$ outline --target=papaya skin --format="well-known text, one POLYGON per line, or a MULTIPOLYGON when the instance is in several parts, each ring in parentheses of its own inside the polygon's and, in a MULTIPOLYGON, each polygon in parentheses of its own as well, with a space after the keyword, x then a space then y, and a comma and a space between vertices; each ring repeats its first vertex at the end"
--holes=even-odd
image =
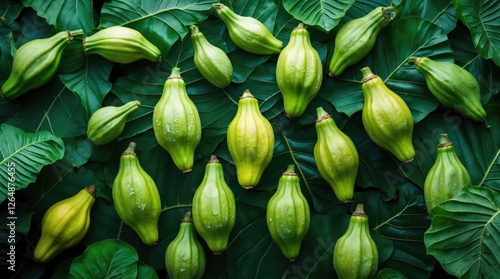
POLYGON ((185 217, 181 220, 181 224, 177 235, 167 247, 165 254, 165 264, 169 279, 170 278, 184 278, 201 279, 204 273, 206 266, 206 260, 205 253, 202 246, 196 238, 196 230, 193 224, 193 220, 191 218, 191 212, 186 212, 185 217))
POLYGON ((195 150, 201 139, 202 128, 201 127, 201 122, 198 110, 194 103, 189 97, 186 90, 186 85, 180 74, 180 68, 174 67, 170 75, 164 84, 162 95, 160 99, 155 106, 153 112, 153 128, 155 137, 160 146, 168 152, 177 168, 185 173, 191 172, 194 162, 195 150))
POLYGON ((254 187, 258 184, 265 169, 269 164, 273 156, 275 139, 273 129, 271 124, 260 112, 257 99, 253 96, 249 90, 245 90, 239 101, 237 113, 229 125, 227 131, 227 143, 230 154, 236 167, 237 176, 239 184, 245 189, 249 189, 254 187))
POLYGON ((415 156, 415 151, 412 140, 413 130, 413 120, 410 109, 401 97, 388 88, 380 77, 372 73, 369 67, 365 67, 361 70, 363 75, 362 84, 362 90, 365 99, 362 112, 362 119, 363 125, 370 139, 377 145, 393 154, 397 159, 405 163, 412 162, 415 156))
POLYGON ((320 174, 327 182, 331 187, 336 197, 342 202, 352 202, 357 174, 359 165, 359 156, 356 147, 350 138, 338 128, 335 122, 330 116, 322 107, 317 107, 317 118, 315 126, 317 133, 317 141, 314 148, 314 155, 317 167, 320 174))
POLYGON ((23 95, 29 91, 45 84, 54 77, 57 72, 64 51, 68 45, 75 37, 83 34, 83 29, 71 31, 62 31, 57 33, 49 38, 37 39, 28 42, 21 46, 15 53, 12 64, 12 70, 8 78, 2 86, 0 90, 0 95, 7 100, 13 100, 23 95))
POLYGON ((152 246, 156 245, 159 236, 158 227, 158 223, 161 212, 161 202, 158 189, 153 179, 142 168, 135 152, 136 142, 131 142, 120 158, 120 163, 118 172, 113 183, 112 192, 112 196, 115 209, 118 215, 122 221, 136 232, 144 244, 152 246))
POLYGON ((112 26, 101 30, 87 37, 82 41, 84 52, 88 55, 98 55, 112 62, 126 64, 134 62, 141 59, 145 59, 154 62, 161 62, 161 51, 154 44, 149 41, 138 31, 134 29, 122 26, 112 26))
POLYGON ((192 202, 193 222, 198 232, 206 242, 210 250, 216 255, 220 254, 226 250, 228 243, 230 234, 235 224, 236 218, 236 209, 235 198, 233 193, 225 181, 222 165, 216 156, 212 155, 206 166, 204 176, 202 181, 196 190, 192 202))
POLYGON ((219 88, 226 88, 231 82, 233 71, 233 66, 227 54, 221 49, 211 44, 206 38, 202 32, 200 32, 198 26, 193 25, 190 27, 191 33, 191 39, 193 43, 195 53, 194 56, 194 61, 195 65, 205 79, 207 79, 210 83, 219 88))
POLYGON ((437 152, 435 162, 427 174, 424 184, 424 196, 427 210, 430 215, 432 210, 437 205, 455 196, 464 187, 471 184, 471 179, 469 173, 458 157, 452 142, 449 140, 448 135, 445 133, 440 135, 439 143, 437 146, 437 152))
POLYGON ((426 57, 409 57, 408 63, 416 65, 416 70, 424 76, 427 86, 436 99, 445 106, 460 111, 473 120, 477 122, 483 122, 487 115, 481 103, 480 88, 479 84, 473 75, 463 68, 451 62, 435 61, 426 57))
POLYGON ((348 279, 352 278, 367 279, 373 278, 377 275, 378 265, 378 250, 376 244, 370 234, 368 221, 368 217, 364 211, 363 204, 358 204, 355 211, 350 218, 347 230, 337 241, 334 250, 333 261, 333 265, 339 279, 348 279))
POLYGON ((286 47, 280 53, 277 61, 276 74, 277 83, 283 98, 285 114, 289 117, 299 117, 304 113, 310 103, 318 93, 322 83, 323 69, 321 59, 318 52, 311 45, 309 33, 303 24, 299 23, 291 33, 290 40, 286 47))
POLYGON ((87 138, 93 143, 97 145, 103 145, 109 143, 119 136, 123 131, 125 127, 128 116, 134 112, 139 108, 140 104, 141 103, 137 100, 126 103, 120 106, 111 106, 101 107, 92 114, 89 120, 87 128, 87 138))
POLYGON ((228 7, 221 3, 215 3, 213 5, 219 17, 225 24, 228 30, 231 40, 240 48, 248 52, 260 55, 264 55, 279 54, 283 46, 283 42, 274 37, 264 24, 252 17, 238 15, 228 7))
POLYGON ((270 199, 267 205, 266 218, 268 229, 273 240, 280 249, 284 256, 291 261, 295 261, 300 252, 302 242, 309 229, 310 223, 310 211, 308 203, 301 191, 300 186, 300 180, 295 171, 295 165, 289 165, 287 169, 280 178, 276 192, 270 199))
POLYGON ((73 196, 58 202, 53 205, 47 210, 42 219, 41 230, 41 236, 35 247, 34 254, 34 259, 38 262, 45 263, 51 260, 63 251, 68 249, 78 244, 85 236, 90 226, 90 212, 95 201, 94 192, 96 187, 92 185, 81 190, 73 196))
POLYGON ((354 19, 344 24, 338 31, 335 38, 334 52, 329 65, 329 76, 334 77, 339 76, 350 66, 358 62, 370 52, 375 44, 379 32, 391 22, 395 15, 395 6, 382 7, 381 6, 374 9, 364 16, 360 18, 354 19))

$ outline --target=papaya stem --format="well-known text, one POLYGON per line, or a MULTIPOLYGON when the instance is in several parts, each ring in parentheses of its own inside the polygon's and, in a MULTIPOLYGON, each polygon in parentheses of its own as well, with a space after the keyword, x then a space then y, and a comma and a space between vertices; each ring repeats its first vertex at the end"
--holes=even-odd
POLYGON ((212 155, 211 154, 210 159, 208 163, 220 163, 220 162, 216 155, 212 155))
POLYGON ((352 213, 352 216, 356 216, 367 217, 367 215, 364 211, 364 205, 362 204, 357 204, 355 212, 352 213))
POLYGON ((407 59, 407 60, 409 64, 413 64, 418 65, 418 64, 421 59, 421 57, 416 57, 412 56, 407 59))
POLYGON ((363 77, 361 81, 363 83, 365 83, 372 79, 377 78, 378 76, 372 73, 371 69, 367 66, 361 69, 362 75, 363 77))
POLYGON ((192 25, 190 26, 190 30, 193 36, 193 34, 196 34, 200 33, 198 26, 194 25, 192 25))
POLYGON ((137 144, 134 142, 130 142, 129 146, 127 148, 122 154, 123 155, 131 155, 136 156, 135 149, 137 144))
POLYGON ((293 164, 289 164, 286 171, 283 174, 283 175, 288 176, 297 176, 297 174, 295 172, 295 165, 293 164))
POLYGON ((180 74, 180 68, 178 67, 173 67, 170 75, 168 78, 169 79, 182 79, 181 75, 180 74))
POLYGON ((193 221, 191 217, 191 215, 192 215, 190 211, 186 212, 183 219, 181 219, 181 222, 185 222, 192 223, 193 221))
POLYGON ((318 107, 316 110, 317 114, 317 118, 316 122, 320 122, 331 117, 330 116, 323 108, 324 107, 318 107))
POLYGON ((447 133, 442 133, 440 136, 439 144, 436 146, 439 148, 447 147, 452 145, 452 141, 449 140, 448 135, 447 133))

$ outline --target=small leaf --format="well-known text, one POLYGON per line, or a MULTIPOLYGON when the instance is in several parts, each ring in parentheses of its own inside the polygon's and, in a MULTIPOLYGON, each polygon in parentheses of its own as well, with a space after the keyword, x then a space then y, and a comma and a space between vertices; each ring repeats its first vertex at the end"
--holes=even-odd
POLYGON ((69 278, 80 278, 84 279, 89 278, 136 278, 138 273, 138 269, 137 265, 138 259, 137 253, 135 249, 127 243, 118 240, 111 239, 90 244, 83 254, 75 259, 72 263, 70 269, 69 278))
POLYGON ((318 27, 321 31, 327 32, 331 31, 340 21, 344 16, 346 12, 354 2, 354 0, 346 0, 328 1, 322 0, 318 1, 314 0, 307 0, 305 1, 297 0, 291 1, 283 1, 283 4, 286 10, 297 19, 303 22, 304 24, 318 27))
POLYGON ((47 1, 25 0, 20 1, 26 6, 32 7, 41 17, 46 18, 48 23, 55 26, 57 30, 61 31, 64 30, 69 30, 84 29, 85 32, 89 32, 94 28, 93 13, 93 2, 84 0, 64 1, 47 1))
POLYGON ((381 270, 375 278, 376 279, 406 279, 406 277, 402 275, 399 271, 389 268, 385 268, 381 270))
POLYGON ((51 164, 63 157, 64 151, 64 145, 62 140, 58 137, 46 131, 34 133, 27 133, 17 127, 6 124, 0 125, 0 164, 2 171, 0 175, 1 186, 0 191, 0 200, 2 201, 9 196, 8 187, 15 187, 15 189, 22 189, 27 187, 31 182, 35 181, 38 174, 43 166, 51 164))
POLYGON ((79 97, 89 117, 94 112, 101 107, 103 99, 110 90, 112 86, 111 82, 108 79, 114 64, 100 57, 94 56, 89 56, 85 67, 73 72, 59 75, 61 80, 65 86, 79 97))
POLYGON ((12 0, 8 0, 6 1, 2 1, 0 4, 0 15, 0 20, 2 24, 0 24, 0 25, 9 27, 19 15, 24 7, 19 1, 12 0))
POLYGON ((472 35, 474 44, 479 53, 486 59, 492 59, 496 65, 500 66, 500 36, 498 32, 500 17, 500 2, 493 0, 476 1, 474 0, 453 0, 453 3, 456 9, 456 13, 458 17, 469 29, 472 35))
POLYGON ((150 279, 154 279, 158 278, 158 275, 154 269, 150 266, 140 262, 138 262, 137 265, 137 279, 147 278, 150 279))
POLYGON ((432 211, 433 217, 431 225, 424 237, 428 253, 434 256, 449 274, 463 278, 493 278, 500 274, 500 266, 498 262, 500 255, 500 193, 489 189, 469 186, 464 188, 457 196, 436 206, 432 211))

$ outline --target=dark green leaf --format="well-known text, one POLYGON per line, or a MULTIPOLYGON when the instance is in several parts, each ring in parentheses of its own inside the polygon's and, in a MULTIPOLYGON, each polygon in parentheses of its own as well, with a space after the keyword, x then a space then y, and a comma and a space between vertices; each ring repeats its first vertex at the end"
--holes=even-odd
POLYGON ((413 15, 418 16, 422 18, 435 24, 445 30, 446 34, 453 30, 456 26, 457 20, 454 7, 452 1, 428 1, 410 0, 406 0, 404 8, 400 16, 403 17, 413 15))
POLYGON ((81 0, 69 1, 47 1, 25 0, 20 1, 26 6, 32 7, 41 17, 46 18, 48 23, 55 26, 58 31, 82 29, 86 32, 90 32, 94 28, 93 11, 93 2, 81 0))
POLYGON ((471 187, 466 187, 456 196, 436 206, 432 211, 433 217, 431 226, 425 234, 425 242, 428 253, 436 257, 443 267, 449 274, 463 278, 493 278, 500 273, 500 267, 498 263, 500 247, 500 193, 487 188, 471 187))
POLYGON ((385 268, 381 270, 375 278, 376 279, 405 279, 406 277, 402 275, 399 271, 389 268, 385 268))
POLYGON ((188 33, 187 27, 193 24, 198 24, 210 15, 214 1, 210 0, 195 0, 177 1, 163 0, 151 5, 139 0, 130 1, 120 0, 106 1, 102 9, 99 28, 104 28, 116 25, 126 26, 140 31, 146 38, 159 47, 165 57, 169 51, 171 46, 179 39, 183 39, 188 33))
POLYGON ((9 0, 7 0, 0 3, 0 13, 2 16, 0 17, 1 25, 9 27, 19 15, 24 7, 22 4, 17 1, 9 0))
POLYGON ((56 136, 46 131, 34 133, 27 133, 16 127, 3 123, 0 127, 0 165, 3 170, 0 175, 1 187, 0 200, 3 201, 14 192, 9 188, 21 189, 26 188, 31 182, 35 181, 40 170, 43 166, 51 164, 63 157, 64 151, 64 145, 62 140, 56 136))
POLYGON ((365 211, 368 215, 371 230, 380 234, 380 236, 393 243, 391 245, 376 243, 380 254, 385 254, 384 250, 388 249, 393 252, 390 257, 385 261, 381 263, 380 268, 391 268, 399 271, 407 277, 416 278, 428 278, 434 266, 434 259, 426 255, 425 246, 423 242, 424 233, 428 228, 430 223, 426 212, 423 193, 419 188, 409 184, 404 184, 399 190, 399 194, 396 199, 389 201, 383 201, 378 194, 371 191, 360 193, 356 196, 353 203, 353 207, 358 204, 364 204, 365 211))
POLYGON ((138 259, 137 254, 133 247, 127 243, 112 239, 94 243, 88 247, 82 256, 78 257, 72 262, 69 275, 69 278, 125 278, 136 278, 138 272, 137 263, 138 259))
POLYGON ((143 263, 139 262, 138 261, 137 272, 137 277, 135 278, 140 279, 144 278, 153 279, 158 278, 158 276, 154 269, 151 267, 143 263))
POLYGON ((81 69, 71 73, 63 74, 59 76, 61 80, 67 88, 75 93, 79 98, 88 115, 89 116, 99 108, 101 107, 102 101, 106 95, 110 90, 112 86, 111 82, 109 81, 109 77, 113 64, 102 58, 94 56, 89 56, 86 65, 81 69))
POLYGON ((79 99, 72 92, 65 88, 61 82, 56 77, 43 87, 29 92, 14 101, 22 107, 20 108, 15 116, 7 121, 7 123, 17 126, 27 131, 38 131, 47 130, 60 137, 69 137, 78 136, 86 134, 87 126, 87 118, 82 107, 79 99))
POLYGON ((45 19, 37 15, 36 11, 29 9, 25 9, 25 12, 21 13, 21 17, 18 19, 21 23, 19 30, 15 29, 12 29, 15 40, 15 48, 18 48, 22 45, 29 41, 40 38, 46 38, 51 36, 55 34, 56 30, 53 25, 48 24, 45 19))
POLYGON ((85 164, 89 159, 91 155, 93 150, 93 146, 91 142, 85 137, 76 137, 69 139, 65 139, 65 157, 70 163, 74 167, 78 168, 85 164))
POLYGON ((296 0, 292 1, 284 1, 284 6, 287 11, 297 19, 308 25, 312 25, 317 27, 321 30, 327 32, 331 31, 341 20, 354 1, 354 0, 321 1, 315 1, 309 0, 305 1, 296 0))
POLYGON ((472 35, 474 44, 476 48, 483 57, 487 59, 492 59, 496 65, 500 66, 500 36, 498 35, 498 31, 500 16, 500 2, 493 0, 478 1, 470 0, 453 0, 453 3, 456 9, 456 13, 458 17, 469 29, 472 35))
POLYGON ((332 102, 338 111, 345 113, 350 116, 354 113, 362 109, 364 100, 361 88, 361 76, 360 69, 365 66, 369 66, 375 75, 379 75, 389 88, 401 96, 410 108, 415 122, 422 120, 425 116, 436 108, 438 103, 429 91, 422 75, 406 62, 407 58, 411 56, 424 56, 445 61, 453 61, 452 52, 445 32, 437 26, 418 17, 410 16, 394 22, 389 26, 382 30, 378 37, 374 48, 370 54, 362 60, 349 68, 340 76, 334 79, 330 78, 325 80, 320 96, 332 102))

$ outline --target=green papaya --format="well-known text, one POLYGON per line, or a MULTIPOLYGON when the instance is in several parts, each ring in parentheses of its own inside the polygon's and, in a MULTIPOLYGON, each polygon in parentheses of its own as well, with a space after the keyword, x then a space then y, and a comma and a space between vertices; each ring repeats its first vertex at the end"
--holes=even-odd
POLYGON ((284 256, 291 261, 295 260, 299 254, 302 242, 309 229, 310 223, 310 212, 308 203, 301 191, 300 186, 300 180, 295 171, 295 166, 290 164, 287 169, 282 175, 279 180, 277 190, 270 199, 267 205, 266 217, 266 221, 271 237, 280 249, 284 256))
POLYGON ((112 196, 115 209, 118 215, 122 221, 136 232, 144 244, 149 245, 156 245, 159 236, 158 227, 158 223, 161 212, 161 202, 158 189, 154 181, 148 173, 142 168, 135 152, 136 143, 131 142, 128 147, 122 154, 120 158, 119 169, 112 186, 112 196))
POLYGON ((45 213, 42 219, 41 230, 41 236, 34 249, 34 259, 38 262, 44 263, 49 261, 62 252, 78 244, 84 238, 88 231, 90 224, 90 212, 95 201, 94 192, 96 186, 92 185, 81 190, 71 197, 64 199, 52 205, 45 213))
POLYGON ((193 221, 197 231, 205 241, 211 251, 215 254, 221 254, 227 247, 230 234, 234 226, 236 218, 236 211, 235 198, 231 190, 225 181, 223 169, 221 164, 216 156, 212 155, 206 166, 204 176, 202 181, 195 192, 192 203, 193 221))
POLYGON ((193 25, 190 27, 191 33, 191 38, 194 48, 194 61, 195 65, 205 79, 207 79, 210 83, 219 88, 226 88, 231 82, 233 71, 233 66, 227 54, 221 49, 211 44, 206 38, 202 32, 200 32, 198 26, 193 25))
POLYGON ((395 7, 391 5, 387 7, 377 7, 364 16, 359 18, 353 19, 342 25, 336 34, 333 55, 330 61, 329 68, 329 75, 333 77, 339 76, 350 66, 358 62, 370 52, 375 44, 379 32, 391 22, 395 15, 395 7))
POLYGON ((376 244, 370 234, 368 217, 364 211, 363 204, 358 204, 355 211, 350 218, 347 230, 337 241, 334 248, 333 263, 334 268, 339 279, 368 279, 373 278, 377 275, 378 265, 378 250, 376 244))
POLYGON ((193 220, 191 218, 191 212, 187 212, 181 222, 179 230, 174 240, 167 246, 165 254, 165 264, 168 276, 171 279, 179 279, 184 278, 201 279, 205 271, 206 263, 205 253, 202 246, 196 237, 196 230, 193 224, 193 220))
POLYGON ((232 159, 236 167, 238 182, 243 188, 248 189, 255 187, 258 183, 265 169, 269 164, 272 158, 274 150, 274 141, 275 141, 273 129, 269 121, 260 112, 257 99, 253 96, 249 90, 246 89, 239 101, 237 113, 229 125, 227 131, 227 144, 232 159))
POLYGON ((223 21, 227 28, 231 39, 237 46, 244 50, 254 54, 267 55, 280 53, 280 52, 283 47, 283 42, 274 37, 264 24, 255 18, 248 16, 242 16, 237 14, 228 7, 221 3, 215 3, 213 5, 220 19, 223 21))
POLYGON ((277 62, 276 73, 276 81, 283 98, 284 108, 286 115, 292 117, 297 117, 302 115, 309 104, 318 93, 322 83, 323 70, 320 56, 311 44, 309 33, 303 24, 299 23, 291 33, 289 42, 279 55, 277 62))
POLYGON ((194 156, 195 150, 201 139, 201 122, 197 107, 189 97, 186 90, 186 85, 180 74, 180 68, 174 67, 170 75, 164 84, 162 95, 154 108, 152 117, 154 134, 157 141, 170 155, 174 163, 182 172, 186 173, 191 171, 194 163, 194 156))
POLYGON ((416 70, 424 76, 427 86, 436 99, 445 106, 460 111, 475 121, 480 122, 485 120, 486 112, 481 104, 480 87, 478 82, 473 75, 463 68, 453 63, 449 62, 434 61, 426 57, 409 57, 408 62, 416 65, 416 70))
POLYGON ((137 99, 133 101, 130 101, 120 106, 108 106, 97 109, 90 117, 87 127, 87 138, 93 143, 97 145, 103 145, 112 141, 120 135, 123 131, 128 117, 140 107, 140 103, 137 99))
POLYGON ((469 173, 458 157, 452 142, 449 140, 448 135, 445 133, 440 135, 439 143, 437 146, 437 152, 435 162, 427 174, 424 184, 424 196, 427 210, 430 215, 432 209, 437 205, 453 197, 464 187, 471 184, 471 179, 469 173))
POLYGON ((7 100, 12 100, 22 95, 31 90, 39 87, 47 83, 57 73, 61 60, 62 55, 69 43, 73 40, 74 36, 78 36, 83 34, 83 29, 71 31, 61 31, 52 36, 47 38, 37 39, 27 42, 18 49, 13 57, 11 73, 0 89, 0 95, 7 100))
POLYGON ((356 147, 350 138, 338 128, 335 122, 330 116, 322 107, 317 107, 317 118, 315 126, 317 133, 317 140, 314 149, 314 157, 320 174, 332 188, 336 197, 342 202, 349 202, 353 199, 355 182, 357 175, 359 163, 359 156, 356 147))
POLYGON ((369 67, 364 67, 361 71, 363 76, 362 83, 362 89, 364 97, 364 103, 362 113, 362 119, 363 125, 369 137, 374 143, 393 154, 396 158, 406 163, 410 162, 414 159, 415 153, 412 140, 414 123, 411 112, 408 106, 401 97, 388 88, 380 77, 372 73, 369 67))
POLYGON ((112 62, 126 64, 134 62, 141 59, 145 59, 154 62, 161 62, 161 51, 153 43, 149 41, 137 30, 123 26, 112 26, 100 30, 88 37, 84 38, 83 45, 84 52, 88 55, 98 55, 112 62))

